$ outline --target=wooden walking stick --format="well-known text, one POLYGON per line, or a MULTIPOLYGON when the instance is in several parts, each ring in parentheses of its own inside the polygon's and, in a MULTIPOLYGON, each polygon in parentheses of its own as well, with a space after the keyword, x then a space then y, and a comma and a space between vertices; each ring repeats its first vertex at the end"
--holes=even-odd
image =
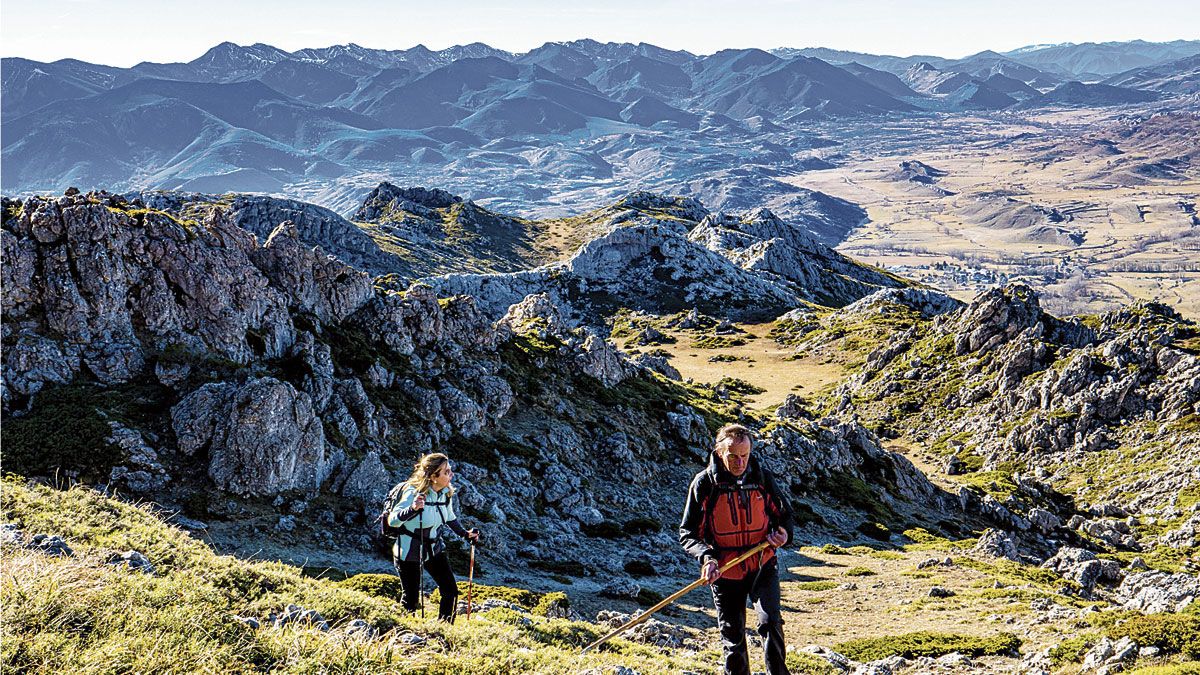
MULTIPOLYGON (((652 615, 705 583, 705 579, 702 577, 664 599, 638 616, 593 642, 583 649, 582 653, 586 653, 628 629, 643 623, 652 615)), ((721 574, 770 546, 770 542, 765 541, 742 554, 719 568, 719 574, 721 574)))
POLYGON ((474 572, 475 546, 474 540, 472 541, 470 549, 469 562, 468 590, 467 597, 467 620, 470 621, 472 612, 473 570, 474 572))

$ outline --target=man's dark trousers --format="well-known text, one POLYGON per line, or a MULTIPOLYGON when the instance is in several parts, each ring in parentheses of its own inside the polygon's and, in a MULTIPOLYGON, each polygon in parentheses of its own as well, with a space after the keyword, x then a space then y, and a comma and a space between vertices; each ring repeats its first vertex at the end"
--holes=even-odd
POLYGON ((758 618, 758 633, 763 637, 765 657, 768 675, 788 675, 785 645, 782 627, 780 592, 777 562, 774 558, 755 573, 747 574, 745 578, 737 580, 719 579, 712 584, 712 589, 722 641, 724 656, 724 672, 728 675, 751 675, 745 630, 747 600, 752 602, 758 618))

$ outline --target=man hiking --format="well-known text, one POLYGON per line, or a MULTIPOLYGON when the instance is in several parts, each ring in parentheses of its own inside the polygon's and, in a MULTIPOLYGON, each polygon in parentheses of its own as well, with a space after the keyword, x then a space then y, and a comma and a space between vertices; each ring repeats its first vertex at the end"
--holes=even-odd
POLYGON ((751 601, 758 616, 758 632, 763 638, 767 670, 770 675, 787 675, 777 562, 774 548, 788 544, 792 539, 793 516, 771 473, 751 455, 752 446, 750 430, 738 424, 729 424, 718 430, 708 467, 696 475, 691 483, 680 528, 680 540, 685 549, 701 562, 700 576, 711 585, 722 639, 725 675, 749 675, 750 669, 745 631, 747 600, 751 601), (764 541, 772 545, 720 575, 720 566, 764 541))
POLYGON ((456 614, 456 602, 459 594, 456 581, 440 537, 445 528, 466 539, 476 541, 480 536, 477 529, 468 530, 459 523, 451 502, 454 490, 451 484, 454 475, 448 457, 440 453, 433 453, 420 457, 411 476, 402 486, 401 496, 387 515, 390 526, 401 530, 393 549, 395 566, 400 577, 402 588, 402 606, 411 611, 417 610, 422 600, 420 596, 422 566, 437 583, 440 593, 439 619, 453 624, 456 614))

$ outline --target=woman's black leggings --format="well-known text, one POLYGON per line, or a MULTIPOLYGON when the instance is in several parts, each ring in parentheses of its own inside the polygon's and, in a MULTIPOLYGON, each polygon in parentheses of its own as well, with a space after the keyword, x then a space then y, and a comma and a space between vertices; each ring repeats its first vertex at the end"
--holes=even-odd
MULTIPOLYGON (((451 569, 447 554, 443 551, 433 556, 424 563, 424 568, 436 583, 440 592, 439 619, 451 623, 455 622, 457 599, 459 594, 455 577, 451 569)), ((400 578, 403 590, 402 605, 411 612, 420 608, 420 568, 418 560, 412 561, 396 561, 396 568, 400 578)))

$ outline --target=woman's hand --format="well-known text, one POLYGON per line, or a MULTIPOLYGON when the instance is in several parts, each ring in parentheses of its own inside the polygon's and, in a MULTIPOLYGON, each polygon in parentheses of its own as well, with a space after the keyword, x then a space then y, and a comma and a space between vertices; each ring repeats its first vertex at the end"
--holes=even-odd
POLYGON ((424 494, 420 494, 415 497, 412 507, 416 510, 422 510, 425 504, 426 498, 424 494))
POLYGON ((705 584, 711 584, 717 580, 720 576, 719 566, 716 560, 708 559, 701 565, 700 578, 705 580, 705 584))
POLYGON ((475 528, 470 528, 467 533, 467 538, 472 542, 477 542, 480 538, 481 534, 479 530, 475 528))

